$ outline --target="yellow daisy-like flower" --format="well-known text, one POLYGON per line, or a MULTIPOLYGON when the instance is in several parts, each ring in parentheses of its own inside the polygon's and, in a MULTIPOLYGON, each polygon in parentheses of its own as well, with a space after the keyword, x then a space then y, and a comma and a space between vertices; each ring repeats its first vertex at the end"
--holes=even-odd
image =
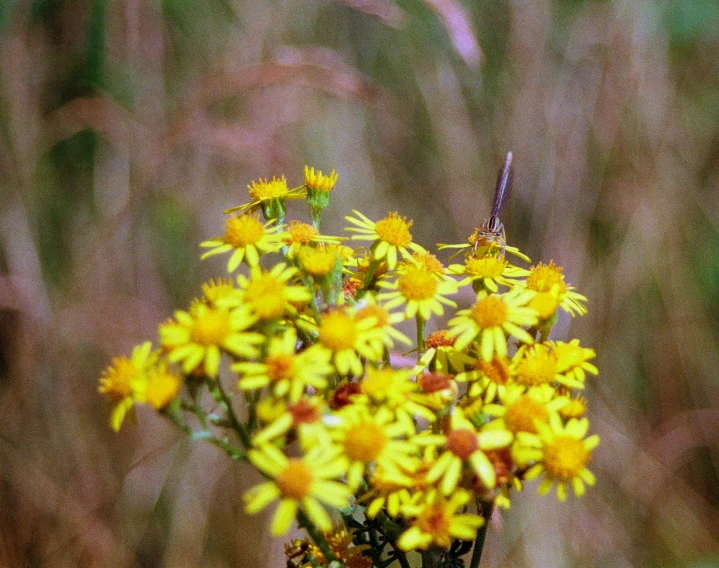
POLYGON ((233 273, 244 260, 251 267, 258 266, 260 255, 279 251, 284 244, 285 234, 282 230, 283 225, 273 225, 274 221, 262 224, 256 215, 247 213, 238 217, 233 215, 227 219, 225 235, 201 243, 201 247, 212 249, 202 255, 202 259, 218 254, 233 251, 228 261, 228 272, 233 273))
POLYGON ((392 412, 381 406, 374 415, 365 405, 348 405, 338 412, 339 421, 331 430, 332 439, 342 448, 343 455, 351 462, 347 473, 347 483, 353 490, 359 486, 365 473, 375 467, 381 467, 385 472, 401 471, 416 460, 417 447, 411 442, 404 439, 407 435, 407 425, 395 420, 392 412))
POLYGON ((115 403, 110 418, 110 425, 114 431, 118 431, 128 411, 138 397, 138 391, 144 391, 148 371, 152 364, 151 349, 151 342, 146 342, 134 348, 131 357, 114 357, 110 366, 103 372, 98 384, 98 392, 102 394, 115 403))
POLYGON ((221 304, 224 307, 232 308, 238 306, 249 308, 252 314, 261 321, 268 321, 283 317, 287 314, 296 314, 295 306, 309 303, 312 296, 310 291, 304 286, 290 284, 290 282, 298 273, 297 269, 288 266, 284 263, 278 263, 268 272, 253 270, 248 278, 243 275, 238 275, 237 279, 239 288, 233 295, 227 297, 221 304))
MULTIPOLYGON (((360 305, 354 315, 355 321, 373 319, 374 323, 372 329, 377 331, 377 340, 383 345, 390 349, 394 347, 394 340, 406 345, 411 346, 412 342, 408 337, 396 329, 394 325, 404 320, 404 314, 400 313, 390 313, 386 306, 377 303, 377 300, 374 294, 368 293, 363 297, 360 305)), ((381 345, 377 350, 382 350, 381 345)))
POLYGON ((359 218, 348 216, 344 218, 357 227, 349 227, 345 230, 358 233, 350 238, 354 240, 365 240, 374 241, 371 247, 373 260, 385 260, 390 269, 396 269, 399 253, 405 260, 411 257, 411 251, 418 252, 424 252, 423 248, 412 241, 412 236, 409 230, 413 221, 407 221, 396 213, 391 213, 383 219, 375 223, 355 209, 353 213, 359 218))
POLYGON ((374 362, 382 361, 382 351, 377 349, 378 330, 374 328, 375 320, 371 318, 355 320, 353 311, 349 309, 336 310, 324 315, 319 328, 319 345, 331 352, 333 362, 339 374, 343 376, 351 374, 361 376, 363 372, 363 366, 360 356, 374 362))
POLYGON ((316 247, 302 247, 298 252, 296 257, 302 270, 317 280, 339 272, 342 267, 340 252, 337 246, 329 245, 320 245, 316 247))
POLYGON ((539 293, 556 293, 559 304, 562 308, 573 316, 577 314, 583 315, 587 313, 585 305, 587 298, 580 294, 574 291, 575 288, 565 283, 563 273, 563 269, 550 260, 550 263, 546 265, 541 262, 531 268, 525 283, 526 287, 539 293))
POLYGON ((320 244, 324 243, 331 244, 340 244, 344 239, 340 237, 322 235, 316 228, 311 225, 295 220, 291 220, 287 230, 287 235, 285 238, 285 242, 289 247, 287 254, 288 259, 293 259, 302 248, 314 244, 320 244))
POLYGON ((274 446, 267 444, 257 449, 250 450, 247 455, 251 463, 271 479, 249 490, 244 496, 247 512, 253 514, 261 510, 275 500, 281 499, 273 518, 271 531, 274 536, 286 533, 300 508, 320 531, 329 532, 332 528, 331 518, 319 501, 333 507, 347 507, 351 493, 348 487, 336 480, 346 472, 347 462, 337 447, 315 446, 301 458, 289 458, 274 446))
POLYGON ((488 294, 483 291, 478 294, 478 299, 470 309, 458 311, 456 317, 449 322, 451 327, 448 335, 456 337, 455 348, 462 350, 474 340, 479 340, 479 350, 484 361, 490 361, 495 353, 501 358, 507 354, 507 335, 513 336, 527 344, 533 343, 533 337, 519 326, 530 326, 537 323, 537 312, 525 306, 536 292, 520 288, 515 288, 504 294, 488 294))
POLYGON ((394 413, 398 420, 407 426, 408 434, 415 434, 414 417, 421 417, 430 422, 434 421, 436 417, 432 411, 424 405, 417 401, 423 399, 419 394, 419 386, 412 379, 413 369, 403 369, 397 370, 389 368, 371 369, 360 383, 361 391, 366 398, 358 397, 354 400, 361 402, 366 402, 376 407, 382 407, 388 409, 394 413))
POLYGON ((472 370, 457 374, 455 378, 458 382, 472 382, 469 392, 469 396, 473 398, 481 396, 485 403, 490 403, 495 400, 498 395, 501 397, 504 393, 508 384, 513 378, 513 370, 506 356, 499 356, 495 355, 491 360, 487 361, 481 358, 474 360, 474 364, 472 370))
POLYGON ((556 354, 549 344, 540 343, 532 346, 522 346, 513 357, 517 384, 529 387, 547 384, 559 383, 569 387, 583 388, 583 384, 566 377, 559 372, 558 361, 556 354))
MULTIPOLYGON (((502 249, 496 239, 487 240, 482 234, 481 229, 476 229, 473 234, 469 237, 465 243, 455 244, 447 244, 437 243, 437 250, 454 249, 458 251, 449 258, 453 258, 464 252, 471 256, 483 257, 484 256, 503 256, 502 249)), ((527 262, 530 262, 530 258, 520 252, 518 248, 505 244, 503 251, 510 253, 527 262)))
POLYGON ((413 253, 400 267, 400 271, 410 266, 417 266, 423 269, 427 272, 439 277, 443 276, 447 271, 443 264, 439 260, 436 256, 426 251, 413 253))
POLYGON ((457 289, 456 281, 446 278, 438 279, 433 274, 426 271, 420 266, 408 265, 394 282, 381 281, 379 287, 391 291, 379 293, 378 299, 385 302, 385 308, 390 309, 406 303, 405 316, 411 318, 418 314, 425 321, 429 319, 432 313, 443 316, 444 311, 443 304, 452 307, 456 307, 456 303, 443 296, 456 293, 457 289))
POLYGON ((168 369, 166 364, 160 364, 147 374, 147 380, 144 386, 144 401, 157 410, 162 410, 177 396, 183 381, 174 373, 168 369))
POLYGON ((535 445, 539 450, 538 463, 530 468, 525 475, 525 479, 533 479, 543 474, 544 478, 539 487, 539 494, 546 494, 556 482, 558 499, 562 501, 566 499, 568 484, 572 485, 575 495, 582 496, 585 491, 585 485, 594 485, 595 477, 586 466, 590 460, 592 451, 599 443, 599 436, 595 435, 585 438, 589 425, 588 419, 570 419, 564 427, 558 413, 552 413, 548 424, 536 422, 538 433, 535 437, 535 445))
POLYGON ((258 202, 287 197, 290 192, 284 175, 279 178, 274 176, 270 179, 259 178, 258 181, 253 181, 247 187, 250 198, 253 202, 258 202))
POLYGON ((488 404, 483 407, 483 412, 490 416, 499 417, 498 427, 504 428, 516 435, 521 432, 537 433, 537 422, 548 423, 550 414, 559 410, 568 404, 569 400, 566 396, 558 395, 556 390, 547 384, 528 389, 516 384, 508 387, 500 397, 500 404, 488 404))
POLYGON ((475 538, 478 528, 484 524, 484 520, 481 516, 474 514, 457 514, 458 509, 463 509, 472 500, 469 492, 460 489, 454 492, 451 497, 447 499, 435 493, 426 501, 418 505, 408 505, 403 508, 403 514, 407 517, 412 519, 410 528, 401 535, 397 542, 400 549, 406 551, 418 549, 427 549, 432 545, 445 549, 452 544, 453 539, 466 540, 471 540, 475 538))
POLYGON ((159 326, 160 343, 167 354, 168 362, 181 362, 183 372, 189 373, 204 364, 204 372, 211 377, 215 377, 219 371, 221 349, 235 356, 252 358, 257 356, 258 352, 255 346, 264 342, 264 335, 257 333, 244 331, 254 324, 257 318, 251 315, 244 309, 229 310, 211 307, 201 303, 194 303, 189 312, 181 311, 175 312, 175 321, 171 320, 159 326))
POLYGON ((493 489, 496 483, 496 475, 493 467, 485 452, 509 446, 513 439, 511 432, 501 428, 485 428, 480 431, 465 417, 461 408, 455 408, 450 420, 446 434, 440 435, 416 436, 417 443, 426 444, 443 445, 446 449, 437 459, 426 476, 426 482, 435 483, 441 479, 440 490, 444 495, 448 495, 455 490, 461 477, 463 466, 465 462, 478 477, 486 489, 493 489))
POLYGON ((512 287, 518 283, 516 279, 530 274, 527 270, 511 265, 501 258, 490 256, 479 257, 472 256, 465 259, 464 265, 455 264, 449 266, 449 273, 466 277, 457 283, 459 287, 472 283, 476 291, 484 289, 496 294, 499 284, 512 287))
POLYGON ((475 359, 463 352, 454 348, 455 338, 449 336, 448 330, 443 329, 434 331, 427 336, 425 344, 427 348, 427 355, 431 354, 431 362, 428 368, 441 372, 450 373, 463 372, 470 365, 474 365, 475 359))
POLYGON ((565 381, 560 381, 567 386, 577 388, 583 388, 587 372, 593 375, 597 375, 598 371, 597 367, 588 361, 596 356, 595 350, 581 347, 578 339, 574 339, 567 343, 559 341, 549 343, 557 359, 557 371, 565 377, 565 381))
POLYGON ((268 385, 276 397, 288 396, 291 402, 297 402, 305 392, 306 388, 322 389, 327 386, 326 376, 334 371, 330 361, 331 354, 320 346, 314 345, 297 354, 297 337, 295 329, 288 329, 282 336, 270 339, 264 359, 260 362, 240 362, 232 365, 232 370, 245 375, 237 382, 241 390, 256 390, 268 385))
POLYGON ((315 445, 329 445, 331 441, 328 431, 322 419, 327 407, 322 400, 317 397, 312 398, 303 398, 286 406, 283 412, 273 418, 272 422, 255 435, 252 441, 253 445, 260 446, 285 436, 290 432, 295 432, 299 440, 300 446, 305 452, 315 445))
POLYGON ((233 282, 231 278, 218 278, 217 280, 211 279, 202 285, 201 287, 203 294, 203 301, 212 306, 216 306, 226 298, 234 293, 235 289, 233 282))
POLYGON ((308 190, 328 192, 333 190, 338 178, 338 175, 334 169, 327 175, 323 174, 321 171, 305 166, 304 171, 304 185, 308 190))
POLYGON ((401 504, 410 501, 411 497, 408 488, 413 485, 413 479, 400 470, 386 471, 377 466, 368 484, 369 489, 359 497, 358 503, 368 503, 365 514, 370 519, 375 518, 380 512, 384 508, 389 516, 395 518, 399 516, 401 504))

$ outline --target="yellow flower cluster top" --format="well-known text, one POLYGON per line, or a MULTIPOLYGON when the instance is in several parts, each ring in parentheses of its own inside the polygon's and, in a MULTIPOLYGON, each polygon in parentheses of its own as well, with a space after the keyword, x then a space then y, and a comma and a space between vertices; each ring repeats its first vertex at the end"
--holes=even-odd
POLYGON ((540 477, 539 493, 555 488, 559 500, 566 499, 569 486, 578 497, 595 481, 588 465, 599 438, 589 434, 585 399, 579 396, 588 374, 597 375, 594 351, 573 338, 569 343, 549 337, 559 313, 586 314, 586 299, 565 282, 562 269, 550 261, 525 268, 511 265, 504 252, 529 261, 517 248, 490 242, 477 247, 478 231, 463 244, 439 246, 456 249, 463 262, 447 266, 413 240, 410 221, 394 212, 376 222, 356 211, 347 218, 351 239, 321 234, 320 216, 338 179, 306 167, 304 184, 289 191, 284 176, 249 184, 250 201, 226 219, 224 234, 202 244, 208 256, 226 254, 229 276, 204 284, 201 297, 160 325, 156 349, 148 342, 137 347, 130 357, 115 358, 99 380, 99 391, 113 402, 110 423, 116 431, 136 405, 148 405, 175 423, 187 436, 208 441, 236 459, 253 465, 266 480, 243 495, 248 512, 254 513, 277 501, 271 532, 283 535, 296 520, 312 539, 296 541, 286 548, 289 565, 387 566, 394 561, 407 568, 407 551, 420 550, 424 565, 451 566, 482 537, 494 505, 506 508, 528 480, 540 477), (285 224, 286 198, 307 200, 312 224, 295 219, 285 224), (456 301, 462 288, 468 288, 474 300, 459 310, 456 301))

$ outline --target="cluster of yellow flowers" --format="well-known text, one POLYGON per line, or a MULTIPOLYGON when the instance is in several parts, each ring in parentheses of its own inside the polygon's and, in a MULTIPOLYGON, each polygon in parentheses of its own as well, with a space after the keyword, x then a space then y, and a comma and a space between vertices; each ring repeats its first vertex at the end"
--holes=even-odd
POLYGON ((426 565, 448 566, 470 550, 474 539, 480 552, 492 506, 507 507, 526 481, 543 476, 538 492, 547 493, 555 484, 558 499, 565 500, 569 484, 578 496, 595 480, 587 465, 599 439, 589 435, 584 399, 576 393, 584 388, 586 373, 597 375, 593 350, 572 339, 569 343, 548 339, 559 309, 574 315, 586 313, 585 299, 566 283, 561 269, 552 262, 523 268, 509 264, 504 252, 529 262, 520 251, 476 232, 463 244, 439 246, 440 250, 453 247, 464 262, 447 266, 412 240, 411 222, 393 212, 376 223, 358 212, 346 217, 352 239, 322 235, 318 225, 338 177, 306 168, 303 185, 290 190, 284 177, 254 182, 248 187, 252 202, 228 211, 224 235, 203 243, 207 256, 229 254, 227 269, 231 276, 205 283, 200 298, 159 326, 159 347, 153 351, 150 341, 137 347, 130 357, 116 358, 100 378, 99 390, 114 403, 110 423, 116 431, 137 403, 153 406, 191 437, 213 443, 234 458, 251 463, 267 480, 244 494, 247 511, 254 513, 277 501, 271 532, 281 536, 296 519, 313 541, 295 541, 286 548, 290 565, 385 566, 395 560, 407 568, 407 551, 420 550, 426 565), (305 199, 309 205, 312 224, 285 219, 287 199, 305 199), (475 302, 460 311, 451 296, 470 286, 475 302), (447 327, 427 333, 428 323, 450 309, 447 327), (417 340, 411 341, 397 325, 414 319, 417 340), (355 241, 367 241, 367 249, 347 246, 355 241))

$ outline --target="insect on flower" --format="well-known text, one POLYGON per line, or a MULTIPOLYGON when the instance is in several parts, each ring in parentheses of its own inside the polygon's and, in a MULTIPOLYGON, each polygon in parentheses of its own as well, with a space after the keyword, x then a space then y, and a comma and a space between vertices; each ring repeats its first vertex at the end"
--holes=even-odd
POLYGON ((499 170, 491 212, 489 219, 484 219, 481 227, 477 230, 473 236, 473 254, 476 255, 478 246, 482 243, 488 251, 495 244, 500 248, 500 256, 504 257, 506 244, 504 227, 499 219, 499 215, 505 204, 509 195, 512 186, 513 178, 513 171, 511 163, 513 155, 511 151, 507 153, 504 166, 499 170))

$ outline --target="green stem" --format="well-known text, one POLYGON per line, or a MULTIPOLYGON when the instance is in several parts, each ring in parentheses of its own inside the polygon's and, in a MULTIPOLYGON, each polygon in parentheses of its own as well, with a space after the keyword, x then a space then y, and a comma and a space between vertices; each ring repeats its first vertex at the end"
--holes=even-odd
POLYGON ((405 552, 399 549, 394 541, 389 544, 391 544, 392 548, 394 551, 394 556, 399 562, 402 568, 411 568, 406 556, 405 552))
POLYGON ((164 414, 181 430, 191 439, 206 441, 221 449, 233 459, 238 460, 242 460, 246 459, 245 453, 231 444, 215 437, 208 430, 195 431, 188 425, 183 422, 176 412, 169 411, 164 414))
POLYGON ((425 344, 426 321, 418 312, 416 315, 417 337, 418 358, 421 359, 421 357, 424 353, 426 345, 425 344))
POLYGON ((433 546, 426 550, 421 552, 422 564, 422 568, 440 568, 442 565, 442 561, 443 551, 435 546, 433 546))
POLYGON ((299 509, 297 516, 298 524, 307 531, 328 562, 337 561, 338 559, 331 549, 324 536, 316 527, 302 509, 299 509))
POLYGON ((483 501, 478 504, 480 512, 485 521, 483 525, 478 530, 476 537, 469 568, 478 568, 484 547, 487 529, 491 515, 493 506, 493 502, 485 502, 483 501))
POLYGON ((233 428, 237 433, 245 449, 248 450, 251 448, 251 441, 248 433, 244 426, 240 422, 232 407, 231 401, 226 391, 225 391, 219 378, 218 378, 216 382, 219 393, 224 404, 225 409, 229 418, 233 428))

